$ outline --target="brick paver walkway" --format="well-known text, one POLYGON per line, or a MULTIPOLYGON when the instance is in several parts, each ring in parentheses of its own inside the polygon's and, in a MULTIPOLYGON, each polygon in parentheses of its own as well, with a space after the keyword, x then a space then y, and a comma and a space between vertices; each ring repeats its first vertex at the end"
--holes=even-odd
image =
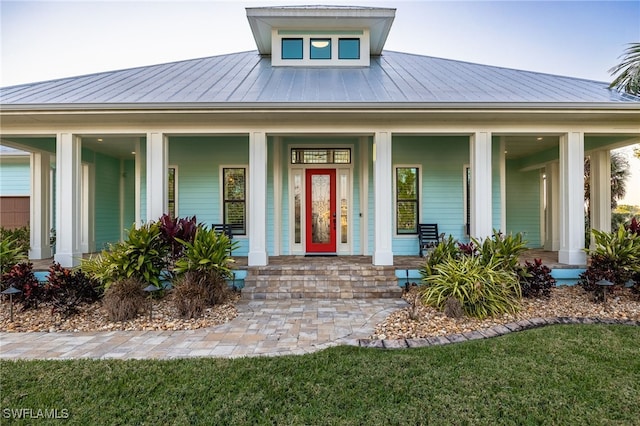
POLYGON ((310 353, 327 347, 345 344, 358 345, 359 339, 365 339, 372 334, 375 325, 395 310, 407 305, 402 299, 300 300, 284 300, 240 302, 237 306, 239 313, 238 317, 226 324, 211 328, 186 331, 121 331, 86 333, 61 332, 57 333, 36 332, 32 333, 0 333, 0 359, 29 359, 116 358, 122 359, 145 358, 227 357, 266 356, 310 353))

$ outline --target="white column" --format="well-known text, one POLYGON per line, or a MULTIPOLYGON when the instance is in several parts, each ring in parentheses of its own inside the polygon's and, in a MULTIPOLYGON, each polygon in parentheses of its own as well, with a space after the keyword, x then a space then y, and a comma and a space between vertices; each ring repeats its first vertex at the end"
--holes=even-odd
POLYGON ((559 205, 560 207, 559 192, 560 183, 559 174, 559 163, 555 161, 547 164, 545 168, 546 180, 546 228, 544 249, 550 251, 558 251, 560 247, 559 233, 559 205))
POLYGON ((560 248, 558 257, 560 263, 572 265, 586 265, 586 254, 583 250, 584 244, 584 133, 580 132, 571 132, 560 137, 560 165, 559 169, 560 175, 560 192, 559 196, 560 202, 559 216, 560 232, 560 248))
POLYGON ((393 202, 392 179, 393 175, 392 164, 392 137, 390 132, 376 132, 374 140, 373 154, 374 204, 374 242, 373 265, 393 265, 392 237, 393 219, 393 202))
POLYGON ((267 187, 267 140, 265 132, 251 132, 249 139, 249 184, 248 225, 249 243, 248 266, 263 266, 268 264, 268 259, 266 247, 266 229, 267 217, 266 213, 267 207, 266 199, 267 187))
POLYGON ((471 236, 478 238, 484 238, 489 237, 493 234, 492 217, 492 183, 491 132, 477 132, 470 137, 470 156, 471 178, 471 223, 470 230, 471 236))
POLYGON ((46 153, 35 152, 30 155, 31 192, 30 203, 30 242, 29 259, 46 259, 52 257, 52 251, 49 242, 50 231, 51 227, 50 208, 50 155, 46 153))
POLYGON ((600 150, 590 154, 590 215, 591 228, 607 232, 611 232, 611 164, 610 151, 606 150, 600 150))
POLYGON ((166 137, 161 133, 147 133, 146 159, 146 176, 147 216, 147 221, 154 221, 159 219, 162 215, 168 211, 168 188, 167 183, 168 161, 168 143, 166 137))
POLYGON ((506 223, 507 218, 506 215, 506 146, 505 137, 500 137, 499 152, 499 160, 500 190, 500 230, 506 233, 507 226, 506 223))
MULTIPOLYGON (((142 159, 142 144, 140 140, 136 141, 135 168, 135 180, 134 184, 135 198, 135 222, 136 226, 140 226, 143 222, 142 217, 142 178, 145 166, 145 163, 142 159)), ((122 229, 122 238, 124 238, 126 234, 124 226, 122 229)), ((128 223, 127 227, 131 225, 128 223)))
POLYGON ((80 249, 81 227, 81 140, 78 136, 68 133, 57 134, 56 155, 57 196, 56 203, 56 232, 57 236, 55 261, 60 263, 63 267, 73 267, 79 265, 82 254, 80 249))

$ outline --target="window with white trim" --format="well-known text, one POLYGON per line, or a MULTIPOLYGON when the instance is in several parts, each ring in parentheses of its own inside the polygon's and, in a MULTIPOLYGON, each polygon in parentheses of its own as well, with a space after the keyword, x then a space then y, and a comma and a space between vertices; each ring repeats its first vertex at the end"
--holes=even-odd
POLYGON ((396 220, 396 233, 400 235, 405 234, 417 234, 418 230, 419 216, 419 187, 420 171, 418 166, 400 166, 395 168, 395 188, 396 220))
POLYGON ((247 193, 246 188, 246 168, 242 167, 224 167, 223 172, 223 223, 232 225, 233 234, 242 235, 246 235, 246 205, 247 201, 246 197, 247 193))
POLYGON ((173 218, 177 217, 178 212, 177 205, 177 167, 171 165, 168 169, 168 214, 173 218))

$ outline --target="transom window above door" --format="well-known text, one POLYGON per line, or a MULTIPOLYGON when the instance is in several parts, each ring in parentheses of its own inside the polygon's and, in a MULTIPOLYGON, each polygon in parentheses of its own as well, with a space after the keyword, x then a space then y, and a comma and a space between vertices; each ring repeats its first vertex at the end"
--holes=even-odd
POLYGON ((332 149, 318 148, 293 148, 291 151, 291 164, 351 164, 351 149, 347 148, 332 149))

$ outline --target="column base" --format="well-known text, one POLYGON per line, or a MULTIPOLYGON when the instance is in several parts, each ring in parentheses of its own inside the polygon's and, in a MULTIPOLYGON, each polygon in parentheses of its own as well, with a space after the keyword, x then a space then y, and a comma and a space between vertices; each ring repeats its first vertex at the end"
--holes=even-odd
POLYGON ((585 252, 581 250, 560 250, 558 253, 558 259, 559 263, 567 264, 568 265, 583 266, 587 264, 587 260, 585 252))
POLYGON ((68 268, 72 268, 81 265, 82 254, 80 251, 75 253, 56 253, 54 257, 54 261, 59 263, 63 267, 68 268))
POLYGON ((373 255, 373 264, 377 266, 392 266, 393 264, 393 252, 389 251, 375 251, 373 255))
POLYGON ((248 255, 248 266, 264 266, 268 265, 268 257, 266 252, 249 252, 248 255))
POLYGON ((29 259, 47 259, 52 257, 53 253, 51 247, 47 246, 43 247, 39 247, 31 248, 29 251, 28 255, 29 259))

